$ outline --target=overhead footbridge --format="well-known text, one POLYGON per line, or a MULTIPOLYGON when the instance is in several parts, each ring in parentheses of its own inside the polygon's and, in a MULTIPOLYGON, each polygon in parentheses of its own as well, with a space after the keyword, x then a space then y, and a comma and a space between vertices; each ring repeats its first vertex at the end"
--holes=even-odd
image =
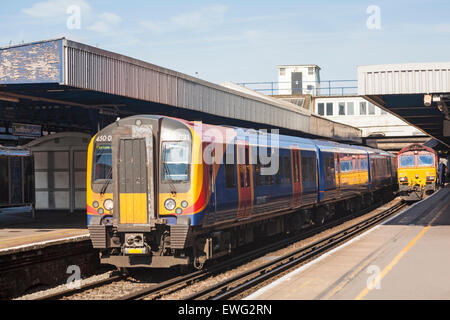
POLYGON ((358 94, 371 101, 383 109, 399 117, 440 142, 448 149, 450 145, 450 61, 440 63, 419 63, 374 65, 362 66, 358 67, 358 94))
POLYGON ((311 116, 310 112, 293 104, 272 99, 268 99, 201 80, 197 78, 122 55, 62 38, 19 45, 0 49, 0 119, 6 127, 13 122, 41 125, 49 131, 81 131, 93 134, 118 118, 138 114, 160 114, 213 123, 247 127, 257 129, 280 129, 281 133, 357 143, 361 143, 361 131, 356 128, 339 124, 317 116, 311 116))

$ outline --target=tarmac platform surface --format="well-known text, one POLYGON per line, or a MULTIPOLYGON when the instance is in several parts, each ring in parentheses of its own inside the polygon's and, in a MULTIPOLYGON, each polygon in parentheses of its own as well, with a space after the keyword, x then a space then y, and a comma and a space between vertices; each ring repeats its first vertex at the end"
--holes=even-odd
POLYGON ((387 299, 427 299, 450 299, 450 188, 440 190, 424 200, 415 204, 381 224, 344 244, 326 253, 317 259, 301 267, 248 296, 245 300, 335 300, 366 299, 370 300, 387 299))
POLYGON ((49 211, 36 213, 36 219, 32 219, 30 209, 26 207, 18 208, 0 209, 0 254, 8 253, 17 249, 23 250, 27 248, 34 249, 43 246, 69 241, 78 241, 90 239, 86 224, 86 217, 85 213, 70 213, 66 211, 49 211))

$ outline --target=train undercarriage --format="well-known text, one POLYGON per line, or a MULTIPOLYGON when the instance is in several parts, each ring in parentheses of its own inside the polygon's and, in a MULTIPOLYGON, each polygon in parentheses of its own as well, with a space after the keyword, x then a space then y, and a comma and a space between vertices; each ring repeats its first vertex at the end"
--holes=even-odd
POLYGON ((238 248, 258 240, 285 233, 299 233, 305 228, 321 225, 334 217, 340 217, 358 212, 381 200, 388 201, 394 193, 390 188, 374 193, 368 193, 336 202, 332 201, 319 205, 313 205, 289 212, 284 211, 259 217, 248 223, 241 222, 229 223, 208 228, 196 227, 191 227, 189 219, 178 219, 177 225, 167 225, 167 220, 161 218, 153 224, 150 229, 132 227, 129 231, 122 227, 115 227, 110 223, 111 217, 98 217, 98 222, 90 224, 89 229, 94 248, 100 249, 100 256, 102 264, 110 264, 120 268, 168 268, 178 266, 193 266, 197 269, 202 269, 207 262, 229 254, 238 248))

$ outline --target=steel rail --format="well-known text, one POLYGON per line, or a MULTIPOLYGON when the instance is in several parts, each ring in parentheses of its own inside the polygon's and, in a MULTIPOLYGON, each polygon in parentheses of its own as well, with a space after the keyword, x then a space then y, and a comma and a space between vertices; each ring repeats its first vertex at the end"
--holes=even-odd
POLYGON ((116 281, 124 279, 124 275, 115 275, 117 276, 112 276, 108 278, 96 281, 77 288, 70 289, 70 288, 57 292, 46 295, 40 296, 32 300, 40 301, 45 300, 59 300, 66 297, 81 293, 87 290, 103 286, 111 283, 116 281))
POLYGON ((282 248, 288 245, 307 238, 319 233, 325 230, 336 226, 376 209, 377 203, 368 208, 362 210, 356 213, 339 218, 332 221, 319 227, 310 228, 301 233, 271 244, 259 248, 253 251, 249 252, 233 257, 222 264, 213 266, 206 269, 181 276, 168 280, 156 285, 136 291, 118 298, 117 300, 122 300, 157 299, 164 295, 169 294, 186 287, 196 282, 206 278, 223 272, 226 270, 239 265, 268 253, 282 248))
POLYGON ((316 257, 322 253, 340 244, 377 224, 393 214, 403 209, 406 205, 404 202, 400 202, 390 208, 382 212, 367 219, 315 242, 314 243, 278 258, 274 260, 230 278, 203 290, 195 293, 185 298, 185 300, 206 300, 204 299, 219 300, 229 299, 239 295, 253 287, 296 266, 301 263, 316 257))

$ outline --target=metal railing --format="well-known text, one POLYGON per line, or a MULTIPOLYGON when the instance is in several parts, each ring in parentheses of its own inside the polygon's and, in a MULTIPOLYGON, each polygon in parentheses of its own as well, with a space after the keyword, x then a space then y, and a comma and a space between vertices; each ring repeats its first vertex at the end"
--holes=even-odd
POLYGON ((333 96, 356 95, 358 87, 357 84, 357 80, 327 80, 325 81, 301 81, 295 83, 289 82, 255 82, 239 83, 237 84, 255 91, 268 95, 285 95, 308 94, 315 96, 333 96))

